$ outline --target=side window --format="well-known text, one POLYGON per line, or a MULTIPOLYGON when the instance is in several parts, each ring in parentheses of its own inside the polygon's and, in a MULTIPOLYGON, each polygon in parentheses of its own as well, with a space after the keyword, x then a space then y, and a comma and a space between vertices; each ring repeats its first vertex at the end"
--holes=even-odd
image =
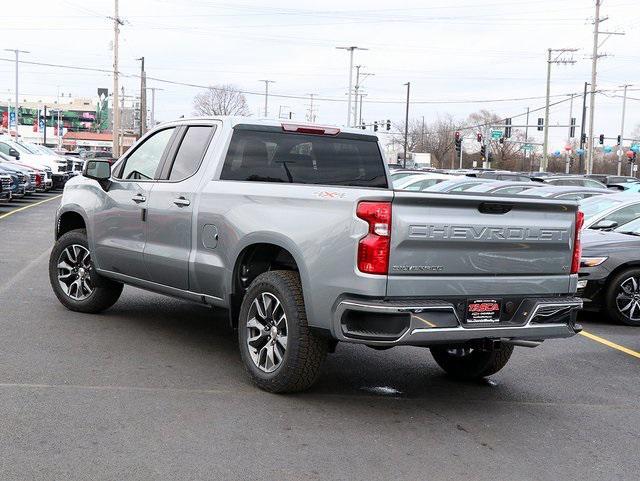
POLYGON ((167 128, 156 133, 135 149, 127 158, 119 178, 127 180, 150 180, 154 178, 159 164, 175 129, 173 128, 167 128))
POLYGON ((183 138, 170 171, 169 180, 176 181, 184 180, 196 173, 199 168, 209 143, 210 138, 214 128, 213 126, 189 126, 183 138))
POLYGON ((586 187, 602 188, 601 187, 603 186, 598 182, 593 180, 587 179, 585 179, 584 182, 586 187))
POLYGON ((640 217, 640 204, 635 204, 620 209, 614 212, 607 216, 604 220, 613 221, 617 222, 618 226, 623 225, 630 221, 640 217))
POLYGON ((10 147, 6 144, 4 143, 0 143, 0 152, 1 152, 7 155, 9 154, 10 147))

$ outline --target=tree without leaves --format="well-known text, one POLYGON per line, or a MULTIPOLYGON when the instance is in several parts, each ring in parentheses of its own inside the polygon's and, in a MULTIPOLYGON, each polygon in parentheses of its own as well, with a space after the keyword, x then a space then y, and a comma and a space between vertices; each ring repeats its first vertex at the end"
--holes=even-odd
POLYGON ((250 112, 245 96, 238 88, 231 84, 226 84, 222 85, 217 85, 210 87, 205 91, 198 94, 194 97, 193 103, 195 115, 202 116, 215 116, 226 115, 249 116, 250 112))

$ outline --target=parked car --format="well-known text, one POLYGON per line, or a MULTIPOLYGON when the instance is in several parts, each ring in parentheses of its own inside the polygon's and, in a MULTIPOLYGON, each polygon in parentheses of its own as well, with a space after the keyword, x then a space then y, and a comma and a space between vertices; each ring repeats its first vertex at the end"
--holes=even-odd
POLYGON ((640 326, 640 219, 636 219, 610 232, 596 231, 585 232, 582 239, 583 245, 579 283, 579 295, 584 298, 586 307, 599 309, 614 321, 633 326, 640 326))
POLYGON ((112 153, 108 151, 83 151, 80 156, 85 160, 97 160, 97 159, 110 161, 108 162, 112 164, 118 159, 114 158, 112 153))
POLYGON ((392 191, 377 137, 352 129, 226 117, 183 119, 156 127, 139 140, 112 168, 107 161, 87 160, 83 174, 68 181, 55 220, 55 242, 48 265, 51 285, 60 302, 71 310, 95 314, 116 303, 125 283, 229 310, 231 323, 238 328, 239 353, 249 374, 258 387, 274 392, 306 390, 315 381, 325 355, 339 342, 359 343, 381 349, 399 345, 429 346, 437 363, 452 376, 473 380, 497 372, 507 363, 515 345, 535 346, 542 339, 572 337, 580 328, 573 322, 581 301, 574 296, 580 255, 579 232, 581 217, 575 202, 513 197, 504 206, 468 196, 392 191))
POLYGON ((607 175, 605 174, 589 174, 584 176, 587 178, 590 178, 598 181, 605 185, 630 183, 635 183, 640 182, 640 179, 630 176, 607 175))
POLYGON ((426 189, 425 192, 463 192, 479 184, 486 183, 494 183, 495 180, 477 177, 460 176, 441 182, 426 189))
POLYGON ((584 215, 584 229, 611 230, 625 224, 640 217, 640 195, 620 193, 615 193, 604 196, 598 196, 585 199, 580 202, 580 208, 584 215))
POLYGON ((36 173, 34 170, 15 163, 10 161, 13 159, 0 153, 0 165, 3 169, 20 173, 25 176, 25 193, 28 194, 36 192, 36 173))
POLYGON ((11 201, 11 183, 12 181, 10 175, 0 174, 0 201, 11 201))
POLYGON ((540 184, 529 181, 522 182, 514 181, 495 181, 493 182, 483 183, 475 185, 467 189, 466 192, 473 193, 485 193, 509 195, 515 194, 533 188, 540 187, 540 184))
POLYGON ((409 176, 393 182, 393 188, 399 190, 418 191, 422 191, 441 182, 452 179, 452 176, 444 174, 421 173, 415 175, 409 176))
POLYGON ((640 193, 640 182, 624 182, 626 183, 612 184, 607 184, 607 188, 615 192, 636 193, 640 193))
POLYGON ((66 162, 30 149, 28 146, 6 137, 0 137, 0 152, 13 158, 21 163, 43 170, 46 174, 44 181, 46 190, 52 188, 54 182, 61 187, 68 178, 66 174, 66 162))
MULTIPOLYGON (((550 185, 546 185, 521 191, 519 195, 534 196, 570 200, 580 200, 599 195, 605 195, 612 194, 612 191, 605 189, 585 187, 562 186, 550 185)), ((535 185, 541 185, 533 183, 535 185)))
POLYGON ((421 172, 416 170, 401 169, 397 169, 390 172, 390 179, 393 183, 401 179, 406 178, 410 176, 419 174, 421 172))
POLYGON ((561 186, 575 186, 596 188, 607 189, 606 185, 596 180, 588 178, 581 176, 562 176, 558 175, 556 176, 548 176, 538 179, 547 184, 561 186))
POLYGON ((25 193, 24 186, 21 181, 22 181, 22 175, 20 175, 15 172, 4 169, 0 164, 0 175, 7 176, 11 178, 9 187, 10 197, 11 200, 24 197, 25 193))
POLYGON ((482 177, 482 178, 505 181, 531 182, 530 176, 523 174, 515 172, 505 171, 475 171, 475 172, 465 174, 468 176, 482 177))

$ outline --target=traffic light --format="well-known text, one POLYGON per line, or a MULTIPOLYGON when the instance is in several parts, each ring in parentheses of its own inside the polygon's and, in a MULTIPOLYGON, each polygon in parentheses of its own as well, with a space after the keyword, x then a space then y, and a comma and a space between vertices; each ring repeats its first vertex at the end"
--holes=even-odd
POLYGON ((569 137, 571 138, 575 138, 576 120, 576 118, 571 118, 570 125, 570 130, 569 137))
POLYGON ((373 124, 374 132, 377 132, 378 130, 378 122, 376 121, 375 120, 373 124))
POLYGON ((626 153, 629 163, 633 163, 636 161, 637 157, 637 153, 633 151, 630 150, 626 152, 626 153))
POLYGON ((461 135, 459 131, 456 131, 454 135, 455 139, 456 146, 457 145, 461 143, 461 135))
POLYGON ((601 145, 604 144, 605 137, 604 134, 600 134, 599 137, 599 142, 601 145))
MULTIPOLYGON (((510 138, 512 133, 512 129, 511 126, 512 122, 511 118, 507 118, 506 120, 505 118, 505 125, 506 125, 504 133, 504 137, 506 138, 510 138)), ((504 142, 501 137, 501 143, 503 143, 504 142)))
POLYGON ((482 142, 482 134, 478 132, 477 135, 477 140, 478 142, 482 142))
POLYGON ((487 160, 490 164, 493 160, 493 153, 491 152, 489 152, 487 160))
POLYGON ((389 131, 390 131, 391 127, 391 122, 390 120, 386 120, 386 130, 389 131))
POLYGON ((504 144, 505 140, 504 137, 500 137, 499 142, 500 144, 504 144))
POLYGON ((618 135, 617 138, 617 145, 620 146, 621 144, 621 135, 618 135))
POLYGON ((537 130, 539 131, 543 131, 544 129, 544 118, 538 118, 537 121, 537 126, 538 124, 537 130))
POLYGON ((486 157, 486 148, 483 144, 480 149, 481 160, 484 161, 485 161, 486 157))
POLYGON ((587 134, 585 133, 583 133, 581 139, 581 144, 586 144, 587 140, 587 134))
POLYGON ((361 124, 361 129, 364 130, 366 129, 366 124, 367 123, 363 122, 361 124))

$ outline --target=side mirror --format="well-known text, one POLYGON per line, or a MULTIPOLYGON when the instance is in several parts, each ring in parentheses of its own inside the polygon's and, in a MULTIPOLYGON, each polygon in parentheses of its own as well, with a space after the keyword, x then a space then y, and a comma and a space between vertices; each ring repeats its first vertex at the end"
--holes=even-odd
POLYGON ((610 230, 618 226, 618 224, 616 221, 603 219, 598 222, 591 227, 591 229, 600 230, 610 230))
POLYGON ((108 161, 98 160, 86 160, 82 172, 85 177, 98 181, 103 188, 107 191, 110 180, 111 174, 111 166, 108 161))
POLYGON ((19 160, 20 156, 19 152, 14 148, 11 147, 9 150, 9 155, 13 157, 17 160, 19 160))

